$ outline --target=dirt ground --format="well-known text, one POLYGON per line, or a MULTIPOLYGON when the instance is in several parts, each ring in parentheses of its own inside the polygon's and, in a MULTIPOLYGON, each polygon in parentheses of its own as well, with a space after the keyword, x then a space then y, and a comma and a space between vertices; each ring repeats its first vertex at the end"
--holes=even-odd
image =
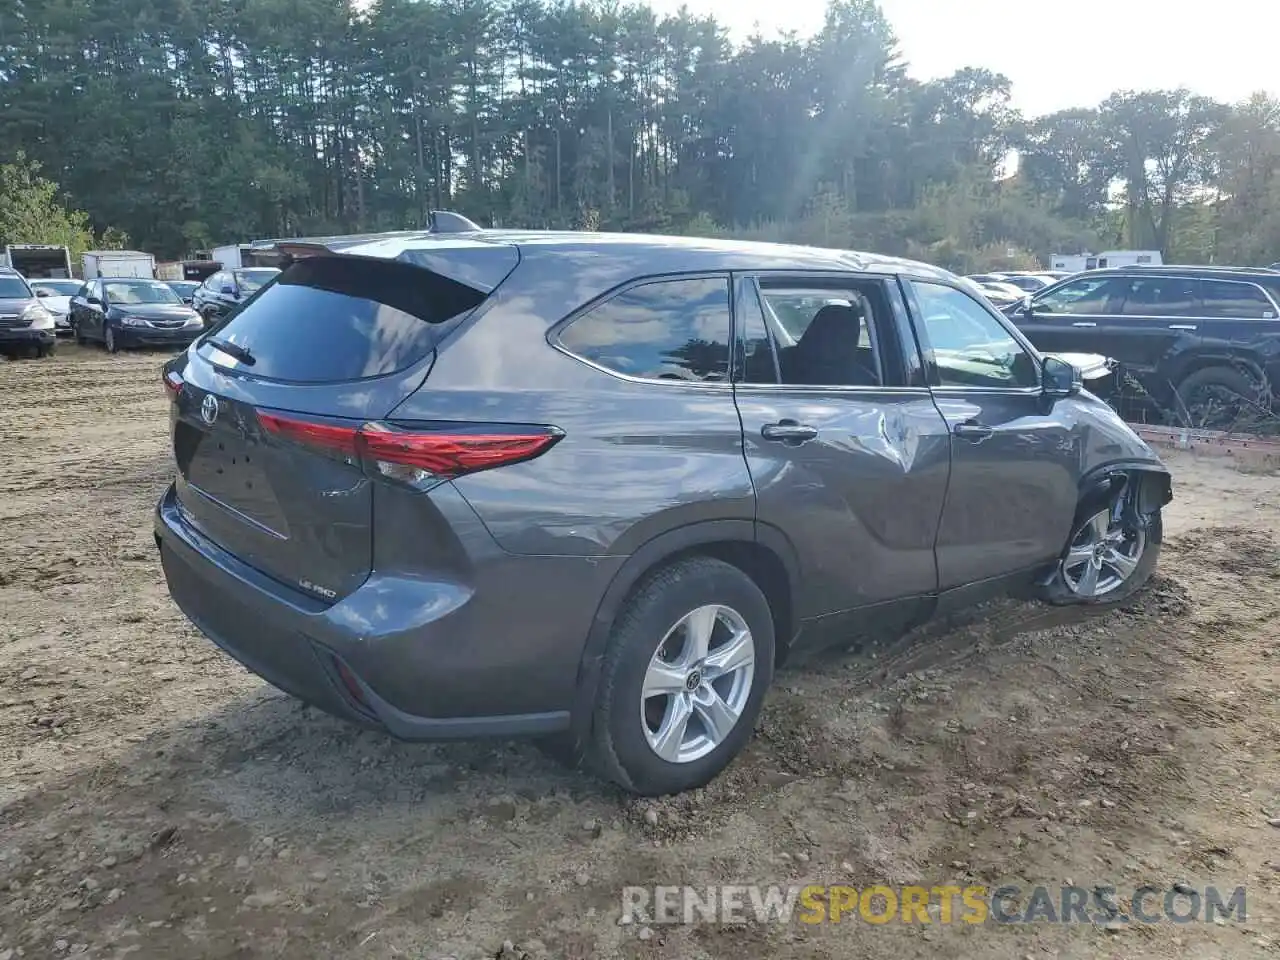
POLYGON ((781 673, 749 751, 707 790, 659 802, 636 802, 520 743, 403 745, 314 713, 250 676, 201 637, 168 600, 150 530, 152 506, 171 472, 159 354, 114 356, 66 345, 52 361, 0 362, 0 891, 0 957, 293 958, 847 958, 1250 957, 1280 953, 1280 476, 1213 458, 1171 457, 1176 488, 1158 579, 1126 609, 1091 615, 1005 601, 875 651, 845 654, 781 673), (624 885, 801 882, 971 884, 1247 887, 1247 922, 1143 926, 772 924, 638 927, 618 923, 624 885))

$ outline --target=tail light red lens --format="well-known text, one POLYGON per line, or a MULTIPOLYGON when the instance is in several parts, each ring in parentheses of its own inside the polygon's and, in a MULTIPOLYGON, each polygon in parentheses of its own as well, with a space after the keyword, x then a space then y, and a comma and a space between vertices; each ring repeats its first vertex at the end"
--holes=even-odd
POLYGON ((184 381, 180 374, 174 371, 168 371, 163 375, 162 380, 166 389, 167 395, 171 398, 176 398, 181 391, 184 385, 184 381))
POLYGON ((556 428, 509 425, 477 425, 474 431, 411 429, 373 422, 356 427, 317 422, 273 413, 259 412, 258 417, 264 428, 278 437, 344 455, 361 458, 383 476, 416 485, 426 481, 439 481, 536 458, 556 444, 564 434, 556 428))
POLYGON ((354 457, 359 453, 357 443, 360 430, 355 427, 322 423, 274 414, 259 412, 258 419, 267 431, 288 440, 354 457))

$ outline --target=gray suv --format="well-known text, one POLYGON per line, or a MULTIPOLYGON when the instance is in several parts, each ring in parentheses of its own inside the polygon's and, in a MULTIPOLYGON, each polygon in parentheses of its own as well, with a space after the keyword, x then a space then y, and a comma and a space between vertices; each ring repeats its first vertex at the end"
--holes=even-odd
POLYGON ((626 789, 647 795, 681 791, 709 782, 747 742, 776 666, 791 655, 913 625, 934 614, 1013 590, 1034 590, 1051 602, 1116 603, 1143 585, 1156 563, 1171 479, 1157 457, 1107 406, 1083 390, 1071 364, 1039 354, 1008 321, 948 273, 916 262, 834 250, 647 236, 468 230, 278 242, 289 266, 243 308, 164 367, 178 475, 159 502, 154 529, 174 601, 215 644, 273 684, 326 711, 409 740, 525 734, 554 739, 626 789))

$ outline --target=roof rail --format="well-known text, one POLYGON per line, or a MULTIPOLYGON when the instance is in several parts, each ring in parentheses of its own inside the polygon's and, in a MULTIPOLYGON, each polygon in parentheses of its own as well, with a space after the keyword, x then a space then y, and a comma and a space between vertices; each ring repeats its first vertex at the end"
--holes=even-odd
POLYGON ((430 233, 460 233, 481 231, 481 227, 462 215, 450 211, 438 210, 433 210, 428 212, 428 228, 430 233))

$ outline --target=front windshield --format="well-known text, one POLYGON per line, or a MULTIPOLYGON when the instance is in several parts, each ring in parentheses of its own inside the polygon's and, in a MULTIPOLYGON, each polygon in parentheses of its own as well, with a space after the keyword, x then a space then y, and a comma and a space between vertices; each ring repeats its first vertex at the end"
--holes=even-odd
POLYGON ((74 296, 79 290, 82 284, 78 281, 72 280, 41 280, 31 284, 35 292, 46 290, 56 296, 74 296))
POLYGON ((168 283, 169 287, 179 294, 190 294, 201 285, 197 282, 189 281, 176 281, 168 283))
POLYGON ((263 269, 239 270, 236 275, 241 291, 251 295, 276 276, 280 271, 273 269, 263 269))
POLYGON ((30 299, 31 293, 26 284, 20 277, 12 276, 0 276, 0 299, 30 299))
POLYGON ((107 298, 114 304, 180 304, 181 301, 171 288, 162 282, 142 280, 122 280, 118 281, 106 281, 105 288, 107 298))

